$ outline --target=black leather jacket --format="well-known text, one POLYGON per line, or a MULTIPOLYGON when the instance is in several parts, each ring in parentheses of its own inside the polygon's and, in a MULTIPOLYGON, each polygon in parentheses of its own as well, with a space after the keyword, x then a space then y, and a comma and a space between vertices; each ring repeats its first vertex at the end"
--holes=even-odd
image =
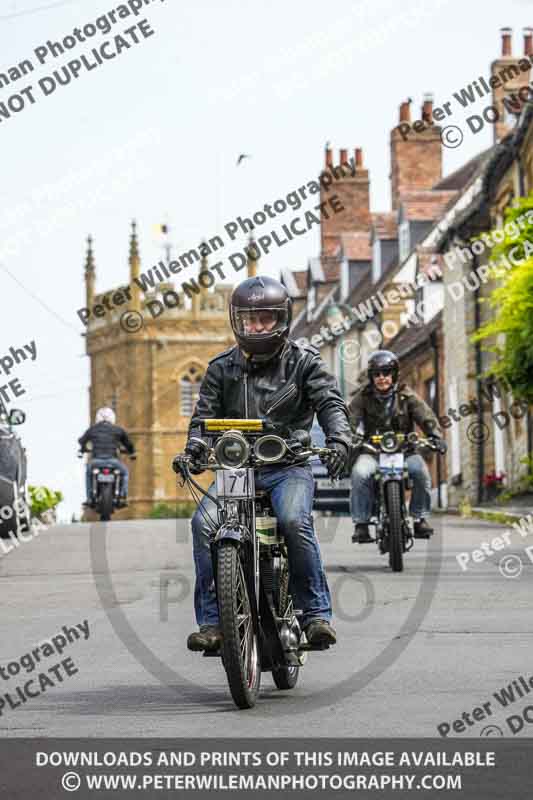
POLYGON ((262 364, 250 362, 236 345, 210 361, 201 385, 199 396, 189 427, 189 436, 202 436, 197 419, 222 417, 235 418, 267 418, 277 425, 294 430, 299 429, 310 430, 315 412, 319 423, 326 435, 326 443, 337 441, 351 447, 351 432, 346 405, 337 387, 336 380, 328 371, 316 348, 288 340, 279 355, 262 364))
POLYGON ((130 455, 135 452, 135 448, 128 435, 124 429, 120 427, 107 422, 101 422, 95 424, 88 429, 78 441, 82 450, 84 450, 89 440, 92 444, 91 458, 113 458, 117 457, 117 451, 120 446, 124 447, 130 455))

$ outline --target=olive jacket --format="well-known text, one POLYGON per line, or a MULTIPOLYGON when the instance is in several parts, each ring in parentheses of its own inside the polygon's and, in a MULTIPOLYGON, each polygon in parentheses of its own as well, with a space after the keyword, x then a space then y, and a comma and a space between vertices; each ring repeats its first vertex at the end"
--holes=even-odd
POLYGON ((360 432, 367 437, 390 430, 407 433, 415 430, 415 425, 419 426, 426 436, 442 438, 442 431, 436 416, 430 407, 409 387, 404 383, 400 383, 394 395, 391 410, 387 409, 385 405, 375 399, 372 384, 368 380, 356 390, 349 404, 350 423, 353 433, 360 432))

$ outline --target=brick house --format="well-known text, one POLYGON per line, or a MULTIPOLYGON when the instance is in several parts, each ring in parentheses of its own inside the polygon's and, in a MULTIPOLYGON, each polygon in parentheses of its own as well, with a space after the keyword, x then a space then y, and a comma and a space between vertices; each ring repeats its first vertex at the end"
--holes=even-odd
POLYGON ((506 136, 484 164, 477 179, 478 191, 472 195, 471 202, 452 218, 442 235, 438 246, 455 268, 444 271, 445 287, 457 295, 457 300, 446 304, 444 310, 444 332, 447 357, 445 375, 449 407, 457 409, 474 399, 478 405, 475 416, 463 416, 450 427, 449 465, 451 481, 450 502, 458 505, 464 498, 476 504, 490 499, 482 479, 492 471, 506 473, 505 486, 514 487, 527 470, 520 460, 533 452, 533 429, 531 412, 514 408, 512 393, 502 386, 491 384, 484 376, 494 356, 470 341, 471 334, 492 315, 493 311, 485 301, 494 287, 492 281, 476 284, 471 273, 488 262, 489 248, 465 263, 458 253, 464 253, 471 238, 502 224, 504 209, 518 196, 524 196, 533 192, 533 107, 530 103, 524 110, 515 130, 506 136), (465 281, 470 290, 463 293, 453 290, 465 281), (450 257, 456 255, 454 264, 450 257))
MULTIPOLYGON (((370 351, 384 345, 401 355, 402 375, 441 417, 482 392, 482 374, 489 356, 470 343, 469 336, 484 320, 490 309, 478 301, 490 294, 491 286, 464 285, 461 294, 457 288, 458 276, 468 281, 468 269, 452 272, 445 257, 450 245, 465 244, 471 236, 491 227, 514 197, 532 191, 532 146, 529 110, 520 99, 521 118, 518 127, 508 109, 516 109, 518 89, 527 87, 533 47, 530 29, 525 32, 524 56, 512 57, 509 28, 502 31, 502 55, 492 63, 492 103, 502 113, 494 129, 495 144, 443 179, 440 127, 434 124, 421 131, 400 129, 402 123, 411 123, 410 100, 400 105, 398 126, 391 131, 391 212, 367 213, 367 192, 352 196, 344 225, 355 215, 358 223, 352 230, 326 229, 322 238, 322 253, 307 267, 310 290, 293 331, 295 338, 304 338, 316 345, 338 378, 342 391, 348 399, 366 367, 370 351), (338 258, 338 267, 319 270, 324 256, 338 258), (359 259, 346 257, 354 252, 349 244, 359 241, 359 259)), ((450 447, 445 465, 432 464, 436 501, 456 505, 464 497, 483 501, 482 475, 494 467, 505 467, 513 482, 521 472, 518 458, 531 450, 531 422, 526 420, 516 420, 504 433, 494 431, 492 443, 472 443, 471 419, 455 421, 444 431, 450 447)), ((432 119, 433 107, 430 96, 425 96, 421 110, 424 120, 432 119)), ((491 413, 506 412, 506 398, 494 398, 491 413)), ((326 163, 332 164, 332 156, 326 152, 326 163)))

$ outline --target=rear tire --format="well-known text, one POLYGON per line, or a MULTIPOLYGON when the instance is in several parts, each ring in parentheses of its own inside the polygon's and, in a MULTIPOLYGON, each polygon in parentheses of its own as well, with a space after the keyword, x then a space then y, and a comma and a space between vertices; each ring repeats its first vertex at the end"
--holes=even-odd
MULTIPOLYGON (((276 686, 280 690, 288 690, 292 689, 296 686, 299 675, 299 667, 295 666, 287 666, 272 671, 273 680, 276 686)), ((288 606, 290 598, 289 591, 289 573, 287 561, 283 559, 279 578, 278 601, 278 612, 279 616, 283 616, 288 606)))
POLYGON ((113 487, 110 483, 106 483, 101 487, 100 502, 100 517, 101 521, 110 521, 113 509, 113 487))
POLYGON ((399 572, 403 571, 403 534, 400 486, 398 482, 391 481, 386 484, 385 488, 389 525, 389 562, 391 569, 395 572, 399 572))
POLYGON ((222 655, 231 694, 236 705, 241 709, 248 709, 254 707, 259 692, 261 673, 258 641, 251 610, 251 605, 238 546, 228 542, 221 545, 217 557, 217 588, 222 636, 222 655))
POLYGON ((289 690, 295 688, 299 675, 299 666, 290 666, 288 667, 283 667, 276 670, 272 670, 272 676, 276 687, 280 690, 289 690))

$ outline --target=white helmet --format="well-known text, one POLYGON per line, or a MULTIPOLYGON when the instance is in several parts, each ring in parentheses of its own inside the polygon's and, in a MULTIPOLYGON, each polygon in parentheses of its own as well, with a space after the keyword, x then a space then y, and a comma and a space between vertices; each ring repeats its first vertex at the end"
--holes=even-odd
POLYGON ((106 422, 111 424, 115 424, 116 418, 115 412, 112 408, 108 407, 102 407, 97 411, 95 419, 95 423, 106 422))

